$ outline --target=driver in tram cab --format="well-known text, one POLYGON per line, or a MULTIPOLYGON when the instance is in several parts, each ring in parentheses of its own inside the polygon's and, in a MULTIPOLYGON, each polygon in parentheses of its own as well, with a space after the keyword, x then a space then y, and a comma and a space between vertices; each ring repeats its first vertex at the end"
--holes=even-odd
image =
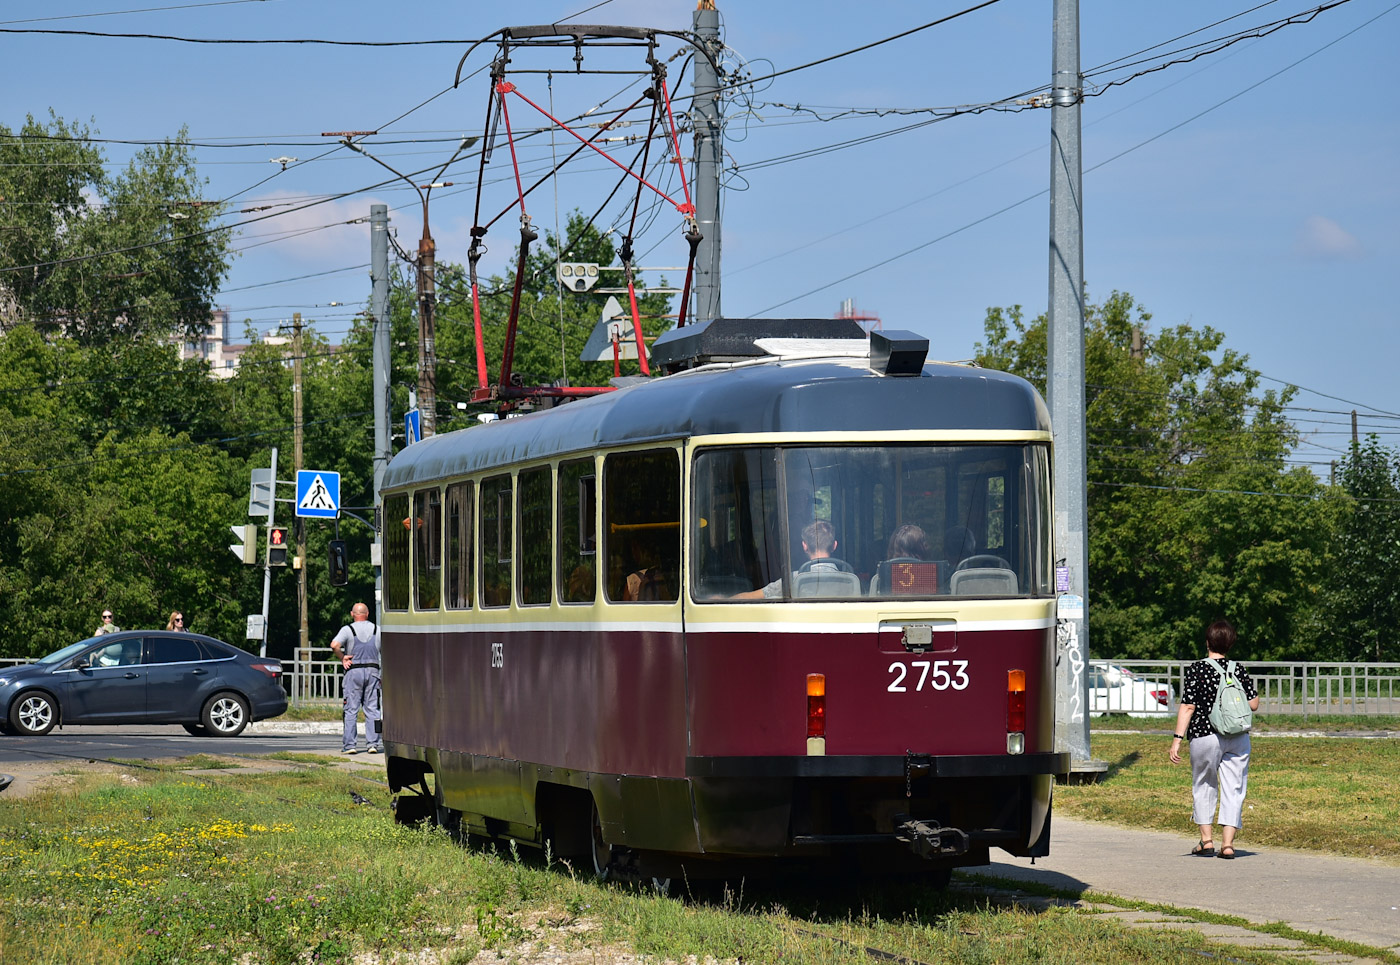
MULTIPOLYGON (((819 519, 807 525, 802 532, 802 548, 809 561, 831 560, 838 544, 831 523, 819 519)), ((783 595, 782 581, 781 577, 763 587, 734 595, 729 599, 782 599, 783 595)), ((828 570, 835 572, 842 568, 835 563, 817 563, 808 569, 814 571, 828 570)), ((792 575, 794 582, 797 575, 795 571, 792 575)))

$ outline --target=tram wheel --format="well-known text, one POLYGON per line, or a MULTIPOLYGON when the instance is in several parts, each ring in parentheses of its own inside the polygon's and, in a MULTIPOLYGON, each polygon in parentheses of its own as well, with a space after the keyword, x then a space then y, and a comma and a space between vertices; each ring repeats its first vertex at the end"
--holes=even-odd
POLYGON ((591 854, 595 876, 600 881, 606 881, 613 875, 618 857, 618 850, 603 839, 601 821, 596 802, 594 800, 591 804, 591 854))

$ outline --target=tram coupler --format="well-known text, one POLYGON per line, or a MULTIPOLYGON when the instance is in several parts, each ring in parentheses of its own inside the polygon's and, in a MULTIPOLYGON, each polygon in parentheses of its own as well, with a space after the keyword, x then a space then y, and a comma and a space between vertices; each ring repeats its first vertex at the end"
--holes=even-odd
POLYGON ((956 828, 936 827, 925 821, 913 818, 905 814, 896 814, 894 818, 897 840, 907 845, 915 855, 926 858, 938 856, 961 855, 969 850, 969 835, 964 831, 956 828))

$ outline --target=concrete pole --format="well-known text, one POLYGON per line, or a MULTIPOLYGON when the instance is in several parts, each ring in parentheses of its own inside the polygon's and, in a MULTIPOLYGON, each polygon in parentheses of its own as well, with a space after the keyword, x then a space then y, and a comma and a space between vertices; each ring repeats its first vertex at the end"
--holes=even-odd
MULTIPOLYGON (((370 304, 372 331, 373 404, 374 418, 373 501, 379 507, 383 476, 392 455, 390 433, 390 320, 388 316, 389 274, 388 264, 388 210, 386 204, 371 205, 370 219, 371 233, 371 272, 372 288, 370 304)), ((382 567, 375 566, 375 607, 373 617, 377 624, 379 619, 378 602, 382 597, 382 567)))
POLYGON ((1050 267, 1048 325, 1048 399, 1054 432, 1054 533, 1057 561, 1056 583, 1069 588, 1061 596, 1061 610, 1057 630, 1058 654, 1056 713, 1056 749, 1070 752, 1072 765, 1090 761, 1086 668, 1089 651, 1087 573, 1087 449, 1085 411, 1085 320, 1082 237, 1082 161, 1080 135, 1081 91, 1078 0, 1055 0, 1053 37, 1050 267))
MULTIPOLYGON (((697 54, 694 71, 694 100, 691 114, 694 137, 695 202, 697 227, 703 237, 696 254, 694 290, 696 302, 692 317, 695 322, 705 322, 721 316, 721 237, 719 181, 723 158, 722 129, 719 113, 719 79, 714 68, 706 58, 697 54)), ((712 0, 700 0, 693 14, 693 30, 717 60, 722 46, 719 37, 719 15, 712 0)))

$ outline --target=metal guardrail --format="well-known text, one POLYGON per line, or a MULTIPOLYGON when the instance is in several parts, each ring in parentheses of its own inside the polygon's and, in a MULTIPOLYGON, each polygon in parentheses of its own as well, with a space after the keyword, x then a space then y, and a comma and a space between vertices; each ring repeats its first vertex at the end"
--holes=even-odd
MULTIPOLYGON (((1400 715, 1400 663, 1287 662, 1241 661, 1253 680, 1260 698, 1259 713, 1310 716, 1333 716, 1400 715)), ((1120 667, 1145 680, 1172 684, 1179 698, 1183 686, 1185 669, 1195 661, 1181 660, 1146 661, 1138 660, 1093 660, 1090 665, 1120 667)))

